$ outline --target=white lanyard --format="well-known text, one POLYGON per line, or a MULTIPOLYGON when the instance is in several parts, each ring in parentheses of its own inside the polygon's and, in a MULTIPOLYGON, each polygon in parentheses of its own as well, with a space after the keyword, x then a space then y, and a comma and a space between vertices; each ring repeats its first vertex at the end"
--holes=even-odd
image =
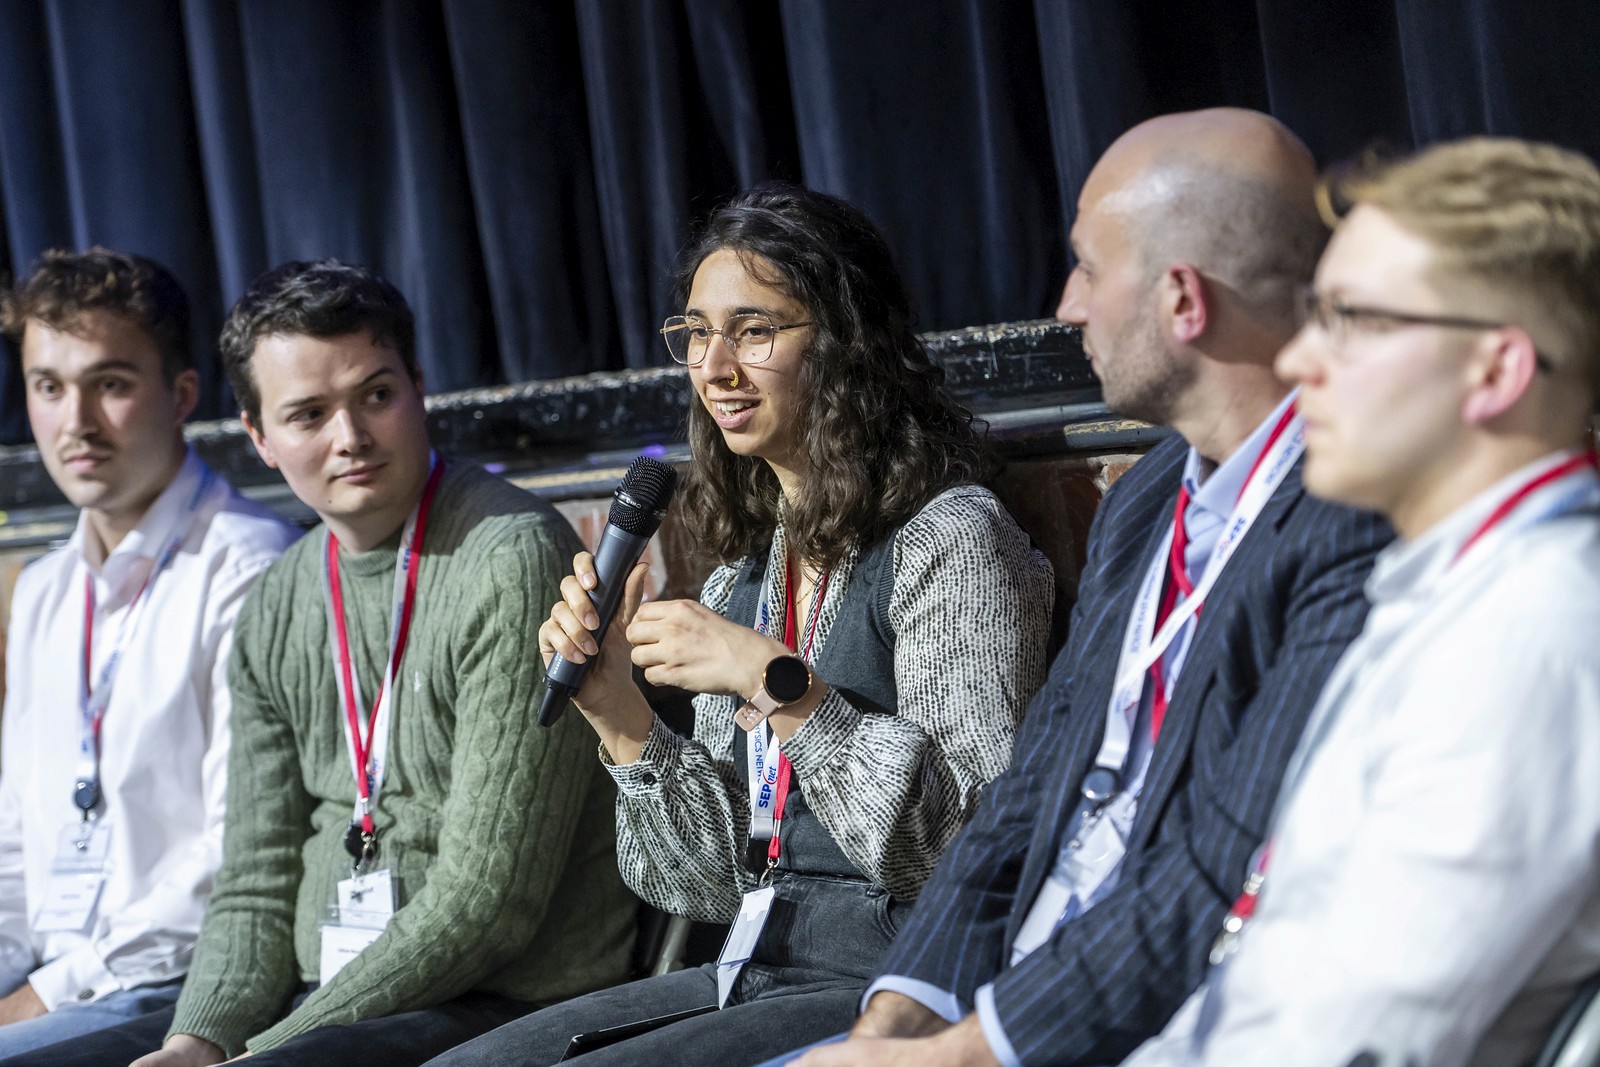
MULTIPOLYGON (((759 840, 771 840, 776 830, 779 796, 778 786, 782 761, 779 739, 768 722, 747 733, 746 758, 750 795, 751 816, 750 837, 759 840)), ((819 579, 815 588, 805 640, 800 655, 809 664, 813 662, 814 646, 823 599, 828 583, 826 571, 819 579)), ((765 589, 758 607, 757 631, 771 637, 772 615, 768 596, 769 590, 765 589)), ((789 586, 786 565, 785 596, 792 601, 794 591, 789 586)))
POLYGON ((1227 564, 1305 448, 1304 420, 1295 413, 1292 400, 1285 416, 1266 443, 1212 551, 1203 575, 1191 594, 1176 604, 1159 630, 1152 633, 1161 600, 1174 532, 1170 525, 1145 573, 1127 628, 1117 670, 1115 687, 1108 706, 1104 739, 1096 760, 1096 769, 1110 772, 1111 778, 1101 774, 1092 787, 1098 793, 1117 790, 1132 741, 1132 732, 1149 669, 1163 656, 1189 620, 1198 612, 1227 564))
POLYGON ((189 501, 177 530, 160 551, 152 568, 128 609, 112 650, 93 685, 89 682, 93 626, 95 611, 94 580, 92 574, 86 574, 85 592, 84 651, 79 762, 74 790, 74 801, 86 818, 99 800, 99 769, 101 728, 124 652, 150 600, 149 594, 158 577, 175 558, 189 532, 189 528, 216 476, 209 468, 205 468, 199 483, 189 501))

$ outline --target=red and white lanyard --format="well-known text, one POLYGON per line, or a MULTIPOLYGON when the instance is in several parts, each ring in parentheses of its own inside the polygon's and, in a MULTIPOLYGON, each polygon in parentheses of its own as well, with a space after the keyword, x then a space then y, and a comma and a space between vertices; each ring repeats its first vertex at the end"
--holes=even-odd
POLYGON ((93 635, 96 613, 96 600, 93 574, 85 573, 82 661, 80 750, 74 785, 74 803, 86 820, 100 800, 99 772, 102 726, 123 656, 149 601, 148 593, 158 577, 171 563, 181 548, 196 515, 216 476, 206 467, 189 501, 179 525, 157 556, 154 565, 130 603, 111 652, 97 677, 93 673, 93 635))
MULTIPOLYGON (((768 867, 775 866, 780 853, 781 824, 792 777, 792 766, 788 758, 781 753, 779 739, 768 722, 747 733, 747 766, 751 795, 751 819, 750 836, 754 841, 767 840, 768 867)), ((825 571, 819 576, 814 590, 803 648, 796 643, 799 629, 795 601, 795 569, 791 559, 786 565, 785 588, 785 615, 783 643, 792 650, 800 649, 802 657, 809 664, 812 660, 818 622, 831 572, 825 571)), ((769 632, 770 613, 763 603, 757 630, 765 634, 769 632)))
POLYGON ((413 615, 419 570, 430 506, 444 472, 444 463, 430 454, 431 471, 419 503, 406 522, 397 555, 392 602, 389 651, 377 698, 369 714, 362 714, 362 695, 352 662, 338 562, 339 543, 330 529, 325 536, 325 588, 334 670, 345 721, 345 733, 357 794, 351 833, 346 843, 358 863, 370 860, 375 846, 376 832, 373 815, 382 785, 392 721, 395 678, 407 643, 413 615))
MULTIPOLYGON (((1600 466, 1600 457, 1589 451, 1576 454, 1524 481, 1509 493, 1464 541, 1453 556, 1446 572, 1454 568, 1489 534, 1526 528, 1563 515, 1580 507, 1600 502, 1600 487, 1592 475, 1600 466), (1571 491, 1552 501, 1540 502, 1540 507, 1529 506, 1529 498, 1535 492, 1564 479, 1572 479, 1571 491)), ((1213 965, 1222 964, 1235 950, 1241 933, 1254 914, 1272 856, 1273 842, 1270 837, 1253 856, 1250 874, 1224 922, 1223 930, 1212 946, 1210 961, 1213 965)), ((1307 752, 1298 753, 1280 791, 1280 811, 1307 760, 1308 751, 1315 748, 1315 739, 1308 736, 1307 752)))
MULTIPOLYGON (((1167 688, 1160 662, 1188 622, 1197 615, 1224 568, 1304 450, 1304 424, 1291 397, 1252 464, 1233 509, 1211 553, 1200 582, 1188 588, 1182 552, 1188 546, 1184 518, 1189 494, 1180 491, 1173 522, 1145 573, 1128 624, 1117 670, 1116 682, 1107 710, 1104 738, 1094 767, 1100 779, 1113 781, 1112 792, 1118 789, 1132 741, 1132 731, 1147 680, 1154 685, 1152 712, 1165 713, 1167 688), (1168 574, 1185 576, 1169 583, 1168 574)), ((1152 733, 1160 729, 1161 714, 1152 714, 1152 733)))

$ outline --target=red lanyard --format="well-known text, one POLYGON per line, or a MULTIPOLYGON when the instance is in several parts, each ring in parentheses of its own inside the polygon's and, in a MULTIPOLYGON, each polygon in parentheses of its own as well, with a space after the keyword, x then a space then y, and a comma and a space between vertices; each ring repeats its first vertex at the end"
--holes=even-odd
MULTIPOLYGON (((1187 573, 1186 553, 1189 540, 1185 523, 1186 510, 1191 501, 1187 486, 1180 486, 1173 518, 1173 533, 1168 564, 1168 577, 1154 624, 1155 630, 1159 630, 1180 600, 1193 594, 1194 586, 1187 573)), ((1149 676, 1152 687, 1151 724, 1152 742, 1158 737, 1169 702, 1168 687, 1163 668, 1164 655, 1151 665, 1149 676)), ((1297 414, 1296 404, 1289 404, 1274 425, 1241 484, 1240 497, 1255 475, 1260 466, 1297 414)), ((1201 609, 1196 609, 1197 620, 1201 609)))
POLYGON ((1509 495, 1467 539, 1458 550, 1452 561, 1452 565, 1460 560, 1474 544, 1498 525, 1528 496, 1540 488, 1585 467, 1600 468, 1600 458, 1594 450, 1574 456, 1530 480, 1509 495))
MULTIPOLYGON (((773 809, 774 827, 768 847, 768 860, 774 864, 780 856, 782 820, 792 773, 792 766, 787 756, 780 751, 773 809)), ((783 641, 791 650, 797 650, 796 640, 799 628, 797 617, 793 561, 786 564, 786 608, 783 641)), ((804 648, 808 659, 814 640, 822 603, 830 574, 825 570, 819 577, 813 596, 804 648)))
MULTIPOLYGON (((1180 486, 1173 521, 1173 533, 1168 564, 1168 577, 1154 624, 1155 629, 1159 630, 1181 597, 1188 597, 1193 591, 1193 584, 1188 577, 1185 554, 1189 540, 1185 524, 1185 513, 1190 500, 1187 486, 1180 486)), ((1164 655, 1150 666, 1150 682, 1152 686, 1151 721, 1150 725, 1152 742, 1158 737, 1168 705, 1169 694, 1163 668, 1165 659, 1164 655)))
POLYGON ((356 765, 361 769, 355 775, 357 792, 361 805, 361 829, 364 836, 375 833, 370 801, 372 783, 370 762, 379 714, 390 678, 403 656, 408 639, 428 515, 433 497, 444 472, 444 464, 436 461, 419 503, 412 541, 405 562, 404 592, 388 662, 369 716, 365 739, 361 734, 338 560, 338 541, 330 529, 327 541, 327 570, 332 603, 345 714, 356 765))

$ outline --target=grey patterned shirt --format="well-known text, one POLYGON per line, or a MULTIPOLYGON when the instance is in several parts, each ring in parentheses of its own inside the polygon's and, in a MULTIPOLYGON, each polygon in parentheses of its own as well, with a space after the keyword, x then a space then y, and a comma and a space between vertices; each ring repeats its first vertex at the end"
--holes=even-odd
MULTIPOLYGON (((894 535, 894 587, 888 610, 894 633, 898 715, 865 715, 833 690, 783 746, 811 807, 854 865, 902 899, 914 899, 948 842, 976 809, 982 789, 1009 764, 1016 725, 1044 676, 1053 591, 1052 567, 988 489, 969 485, 948 490, 936 497, 894 535)), ((659 908, 702 921, 731 922, 743 893, 757 882, 740 862, 750 818, 749 799, 734 769, 735 696, 697 695, 693 740, 678 737, 656 720, 638 761, 619 767, 600 754, 618 785, 618 858, 623 877, 640 897, 659 908)), ((824 649, 856 560, 853 552, 832 574, 819 615, 813 655, 824 649)), ((724 614, 739 566, 725 564, 707 579, 700 602, 724 614)), ((768 602, 780 603, 785 541, 781 523, 770 548, 766 579, 768 602)))

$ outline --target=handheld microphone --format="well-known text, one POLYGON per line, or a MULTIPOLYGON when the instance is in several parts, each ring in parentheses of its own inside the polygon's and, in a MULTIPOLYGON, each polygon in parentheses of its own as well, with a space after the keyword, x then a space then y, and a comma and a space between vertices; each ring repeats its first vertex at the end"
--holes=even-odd
MULTIPOLYGON (((617 489, 595 557, 596 587, 588 592, 599 620, 594 635, 597 644, 601 642, 621 600, 625 581, 662 521, 677 483, 677 472, 670 464, 642 455, 634 460, 617 489)), ((538 714, 538 725, 548 727, 557 722, 587 676, 592 659, 574 665, 557 654, 546 668, 547 685, 538 714)))

